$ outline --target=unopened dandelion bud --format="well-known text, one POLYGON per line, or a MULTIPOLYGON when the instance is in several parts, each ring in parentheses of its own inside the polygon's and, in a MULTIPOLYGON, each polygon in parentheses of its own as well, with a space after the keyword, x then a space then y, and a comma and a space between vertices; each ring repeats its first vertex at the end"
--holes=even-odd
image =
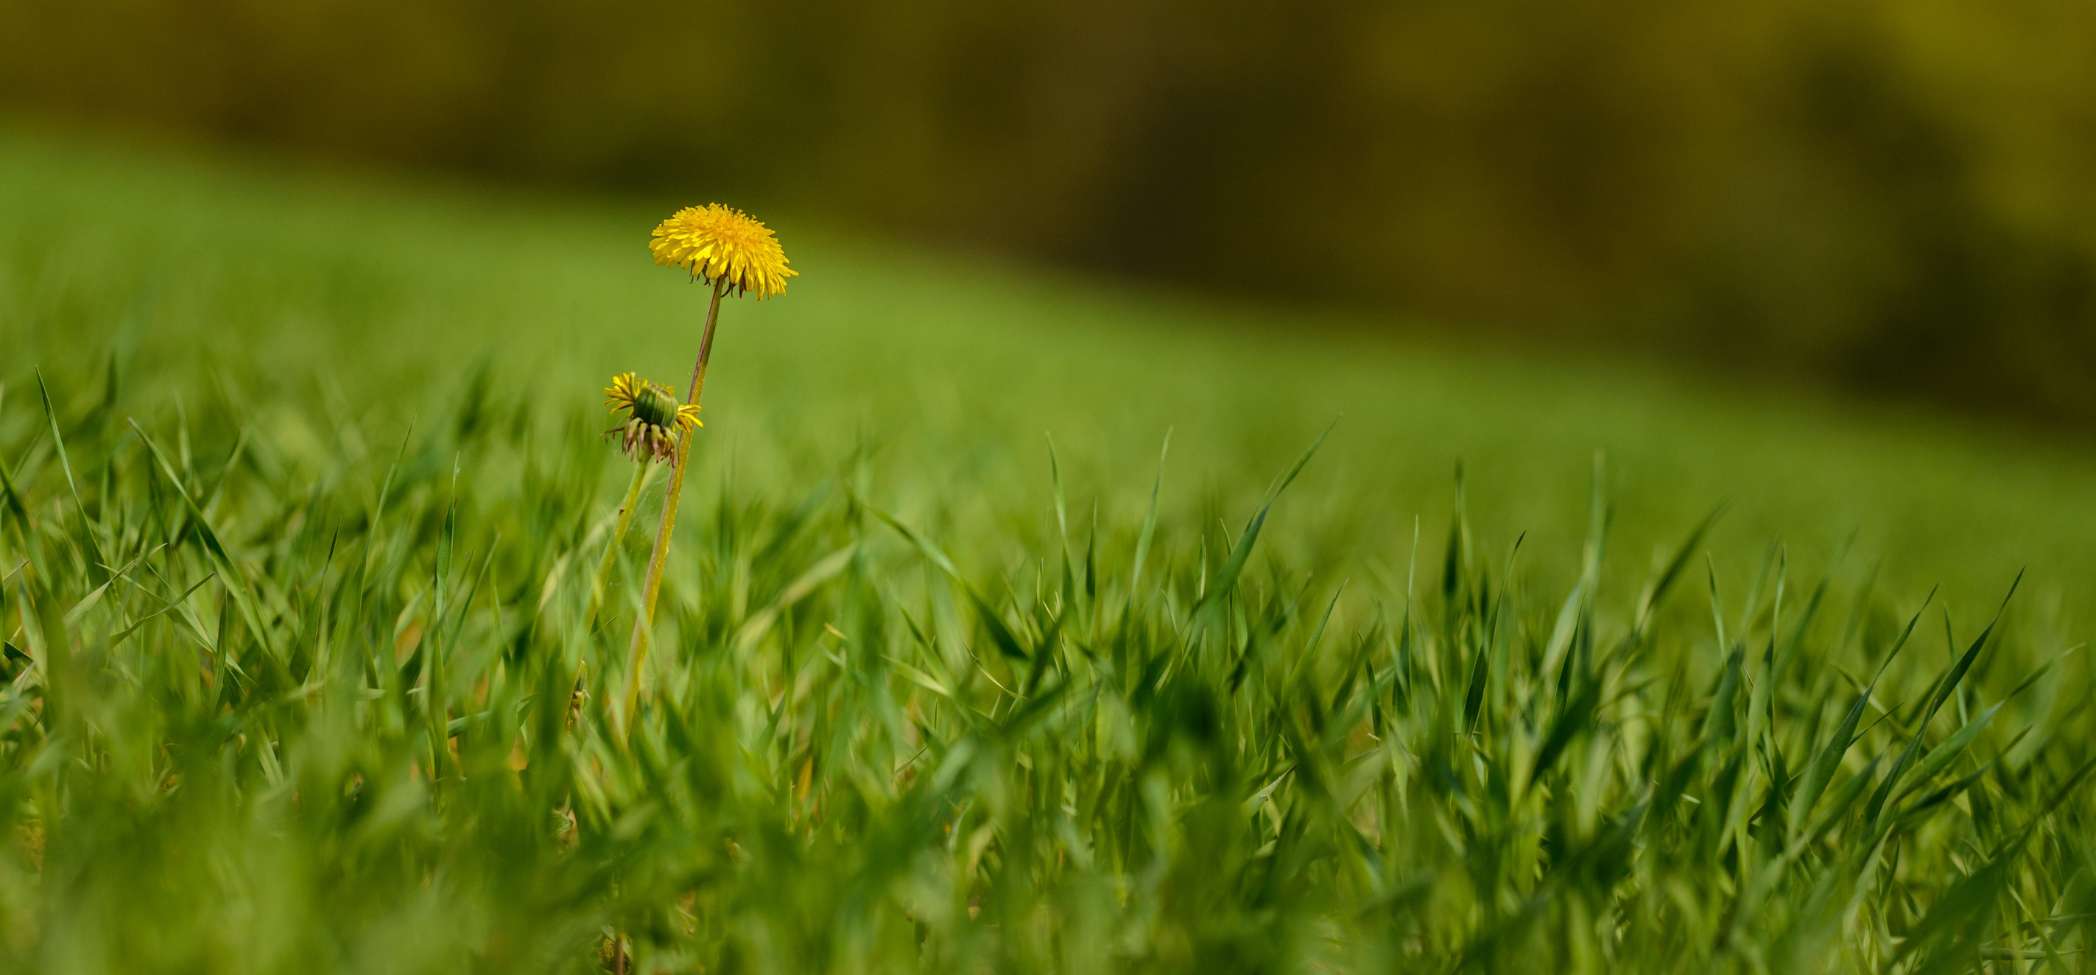
POLYGON ((637 462, 674 459, 681 435, 701 425, 697 406, 680 404, 667 387, 647 382, 631 372, 615 375, 605 392, 610 411, 616 415, 623 414, 627 419, 607 433, 618 439, 622 451, 637 462))

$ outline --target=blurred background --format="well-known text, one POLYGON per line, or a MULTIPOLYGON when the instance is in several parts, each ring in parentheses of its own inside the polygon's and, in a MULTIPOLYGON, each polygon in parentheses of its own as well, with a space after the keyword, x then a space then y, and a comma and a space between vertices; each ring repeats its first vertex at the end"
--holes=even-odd
POLYGON ((2096 24, 2085 1, 1763 0, 1717 9, 1647 0, 1551 5, 1489 0, 1396 3, 1022 2, 919 0, 904 7, 832 0, 601 5, 502 0, 0 0, 0 111, 23 118, 256 145, 305 156, 606 192, 700 189, 764 213, 814 213, 851 233, 1031 260, 1173 288, 1374 312, 1342 319, 1531 348, 1689 362, 1717 375, 1811 384, 2087 431, 2096 404, 2096 24))

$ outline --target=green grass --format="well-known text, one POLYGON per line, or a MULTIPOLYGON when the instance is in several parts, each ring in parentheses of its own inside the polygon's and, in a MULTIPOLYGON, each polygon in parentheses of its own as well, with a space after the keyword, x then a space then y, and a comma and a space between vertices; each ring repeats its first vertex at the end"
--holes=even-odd
POLYGON ((874 246, 765 210, 803 274, 783 300, 727 306, 637 734, 622 748, 608 723, 649 532, 627 539, 603 628, 584 624, 588 583, 628 469, 603 438, 598 388, 620 368, 675 381, 687 367, 705 294, 646 261, 644 230, 679 200, 559 199, 0 134, 0 143, 0 861, 0 971, 598 971, 615 930, 642 971, 1612 969, 2082 971, 2096 929, 2086 637, 2096 625, 2096 462, 2064 443, 1795 391, 1752 391, 1577 355, 1555 361, 1390 338, 1334 315, 1216 304, 874 246))

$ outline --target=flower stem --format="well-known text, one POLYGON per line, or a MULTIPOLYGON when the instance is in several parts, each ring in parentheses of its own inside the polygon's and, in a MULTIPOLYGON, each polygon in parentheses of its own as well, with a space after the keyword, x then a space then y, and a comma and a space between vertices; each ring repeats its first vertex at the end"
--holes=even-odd
POLYGON ((634 465, 635 471, 620 508, 609 540, 591 582, 585 620, 585 628, 593 627, 604 596, 605 587, 624 536, 628 531, 642 490, 653 465, 642 463, 634 465))
MULTIPOLYGON (((637 709, 655 608, 678 511, 681 492, 691 452, 693 432, 687 429, 682 435, 663 506, 662 518, 655 541, 643 594, 643 611, 636 619, 630 646, 625 689, 618 717, 622 738, 637 709)), ((700 345, 685 402, 692 405, 699 404, 714 337, 721 300, 727 284, 726 274, 715 279, 700 345)))

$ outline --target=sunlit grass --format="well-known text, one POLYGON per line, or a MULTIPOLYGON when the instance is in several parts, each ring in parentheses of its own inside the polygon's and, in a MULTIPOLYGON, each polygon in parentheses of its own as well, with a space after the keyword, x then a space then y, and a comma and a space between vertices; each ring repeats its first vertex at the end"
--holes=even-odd
POLYGON ((610 723, 647 545, 629 537, 593 621, 590 586, 632 469, 602 438, 602 377, 629 366, 670 374, 689 360, 691 295, 645 266, 639 233, 658 204, 543 202, 0 141, 0 680, 0 971, 589 971, 617 965, 616 932, 639 970, 1449 969, 2080 970, 2095 927, 2085 654, 2096 560, 2096 469, 2063 446, 1805 397, 1708 390, 1623 367, 1520 361, 1333 332, 1331 320, 1260 333, 1212 308, 958 262, 899 257, 796 230, 794 300, 739 307, 727 323, 660 616, 647 705, 623 748, 610 723))

